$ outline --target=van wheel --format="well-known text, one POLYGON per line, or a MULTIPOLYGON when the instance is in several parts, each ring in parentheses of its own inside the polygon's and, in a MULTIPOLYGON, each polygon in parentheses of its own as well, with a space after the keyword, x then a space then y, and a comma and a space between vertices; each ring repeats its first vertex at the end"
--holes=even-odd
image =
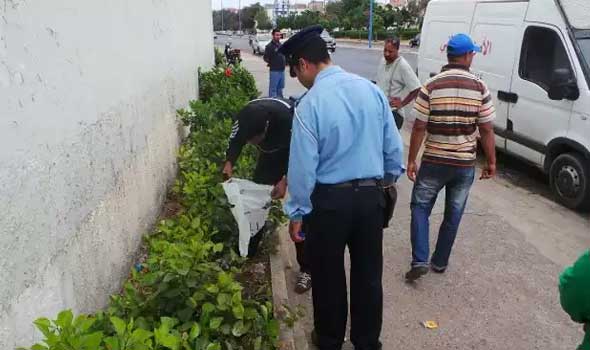
POLYGON ((553 162, 550 169, 550 182, 552 190, 557 196, 557 200, 566 207, 573 209, 587 209, 590 205, 590 164, 582 156, 577 153, 568 153, 558 156, 553 162))

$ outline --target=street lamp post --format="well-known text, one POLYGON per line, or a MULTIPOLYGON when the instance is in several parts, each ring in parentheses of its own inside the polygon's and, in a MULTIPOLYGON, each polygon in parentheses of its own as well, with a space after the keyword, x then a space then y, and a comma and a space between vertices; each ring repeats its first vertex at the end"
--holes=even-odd
POLYGON ((373 4, 374 0, 370 0, 369 20, 369 24, 368 43, 368 47, 370 48, 372 47, 373 27, 373 4))
POLYGON ((221 11, 220 9, 221 15, 221 30, 224 31, 224 27, 223 14, 223 0, 220 0, 221 4, 221 11))
POLYGON ((241 26, 241 0, 239 0, 238 18, 239 26, 239 32, 241 36, 241 29, 242 31, 241 26))

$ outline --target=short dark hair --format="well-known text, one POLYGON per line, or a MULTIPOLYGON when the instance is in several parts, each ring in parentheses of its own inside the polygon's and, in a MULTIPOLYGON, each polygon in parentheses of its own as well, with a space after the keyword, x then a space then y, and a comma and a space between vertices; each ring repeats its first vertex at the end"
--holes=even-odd
POLYGON ((277 28, 276 28, 272 30, 272 35, 273 35, 278 32, 279 32, 281 31, 277 28))
POLYGON ((312 38, 309 41, 299 48, 298 48, 296 52, 292 54, 289 60, 290 70, 290 74, 293 78, 295 75, 293 70, 299 63, 299 59, 303 59, 313 64, 326 63, 330 62, 330 55, 327 48, 326 42, 319 36, 312 38))
POLYGON ((468 54, 468 53, 463 54, 459 55, 455 55, 453 54, 447 53, 447 58, 449 63, 451 63, 455 62, 468 54))
POLYGON ((391 36, 385 39, 385 45, 387 44, 391 44, 398 49, 400 48, 400 39, 396 36, 391 36))

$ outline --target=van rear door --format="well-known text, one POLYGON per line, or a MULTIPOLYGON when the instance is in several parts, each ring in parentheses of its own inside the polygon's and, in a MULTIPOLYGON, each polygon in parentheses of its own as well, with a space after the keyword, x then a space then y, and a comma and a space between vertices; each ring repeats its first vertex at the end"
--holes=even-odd
POLYGON ((487 84, 494 99, 497 115, 494 125, 496 132, 496 145, 503 150, 506 146, 506 139, 502 136, 507 128, 509 105, 516 97, 510 90, 516 55, 520 48, 520 41, 515 39, 520 35, 528 4, 525 0, 521 2, 483 3, 477 3, 471 29, 471 35, 478 45, 482 45, 482 53, 476 56, 471 70, 487 84))

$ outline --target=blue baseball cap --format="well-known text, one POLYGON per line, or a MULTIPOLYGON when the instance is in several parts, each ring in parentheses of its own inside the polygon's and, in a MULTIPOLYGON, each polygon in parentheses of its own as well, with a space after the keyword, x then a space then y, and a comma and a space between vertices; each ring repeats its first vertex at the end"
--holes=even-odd
POLYGON ((475 44, 469 35, 461 33, 460 34, 456 34, 452 36, 449 40, 447 44, 447 53, 454 56, 460 56, 466 54, 470 52, 480 52, 482 51, 481 47, 475 44))

